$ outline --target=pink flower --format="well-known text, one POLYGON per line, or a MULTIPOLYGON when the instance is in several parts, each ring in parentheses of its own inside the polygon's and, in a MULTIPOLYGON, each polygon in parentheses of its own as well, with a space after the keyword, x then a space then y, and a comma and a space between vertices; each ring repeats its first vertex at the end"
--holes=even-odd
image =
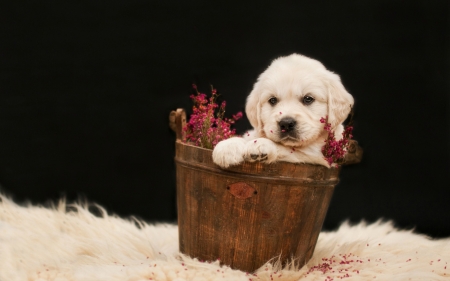
POLYGON ((241 112, 236 113, 238 114, 232 115, 233 119, 237 121, 239 119, 243 117, 243 113, 241 112))
POLYGON ((224 100, 220 106, 215 102, 218 95, 216 89, 212 88, 212 96, 208 99, 206 95, 197 91, 197 87, 194 83, 192 88, 196 90, 197 94, 190 96, 194 103, 193 109, 189 121, 183 129, 186 134, 186 140, 191 142, 198 146, 211 149, 215 147, 216 144, 222 140, 227 139, 235 135, 235 129, 230 130, 230 126, 243 116, 242 112, 239 112, 230 119, 224 117, 226 103, 224 100))
POLYGON ((338 142, 335 137, 334 131, 331 130, 331 125, 328 121, 328 116, 325 118, 321 117, 320 122, 325 124, 323 129, 329 133, 326 140, 325 139, 325 144, 322 148, 322 153, 324 156, 324 158, 330 166, 334 163, 339 164, 343 162, 346 153, 349 145, 349 140, 353 137, 352 133, 353 127, 351 126, 347 126, 342 134, 343 137, 338 142))

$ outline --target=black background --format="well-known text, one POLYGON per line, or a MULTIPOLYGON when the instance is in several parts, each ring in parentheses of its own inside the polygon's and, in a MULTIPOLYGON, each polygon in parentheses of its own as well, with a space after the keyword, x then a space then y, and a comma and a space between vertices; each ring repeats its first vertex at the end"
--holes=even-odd
MULTIPOLYGON (((77 1, 11 1, 0 6, 0 176, 1 190, 19 202, 45 203, 66 196, 71 202, 81 197, 104 206, 110 211, 122 216, 134 215, 149 221, 176 221, 175 194, 174 135, 168 127, 168 112, 179 107, 190 108, 191 83, 197 83, 201 91, 208 92, 212 83, 228 103, 228 114, 244 109, 245 99, 257 77, 275 57, 296 52, 315 58, 340 75, 347 89, 356 99, 356 126, 354 135, 366 152, 362 164, 344 168, 325 222, 325 229, 334 229, 345 219, 374 221, 380 218, 393 219, 399 227, 416 227, 417 231, 436 237, 450 236, 450 86, 449 1, 296 1, 238 2, 222 1, 77 1)), ((238 122, 239 133, 249 128, 247 120, 238 122)))

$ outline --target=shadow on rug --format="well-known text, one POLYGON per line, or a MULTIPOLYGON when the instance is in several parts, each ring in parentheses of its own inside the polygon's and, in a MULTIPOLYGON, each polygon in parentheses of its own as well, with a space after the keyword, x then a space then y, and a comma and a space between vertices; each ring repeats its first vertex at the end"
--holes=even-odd
POLYGON ((362 223, 352 226, 344 222, 336 232, 321 232, 314 255, 307 265, 300 268, 294 264, 281 269, 277 263, 273 264, 268 263, 254 273, 247 273, 222 266, 217 262, 211 263, 203 263, 182 255, 178 251, 178 239, 177 226, 166 224, 151 225, 132 219, 128 220, 108 215, 104 209, 98 207, 100 217, 89 212, 87 206, 67 205, 63 202, 51 209, 37 206, 20 206, 0 195, 0 281, 27 280, 172 280, 176 281, 187 280, 277 280, 281 281, 300 280, 450 280, 450 243, 450 239, 433 240, 421 235, 395 229, 391 222, 379 222, 369 225, 362 223))

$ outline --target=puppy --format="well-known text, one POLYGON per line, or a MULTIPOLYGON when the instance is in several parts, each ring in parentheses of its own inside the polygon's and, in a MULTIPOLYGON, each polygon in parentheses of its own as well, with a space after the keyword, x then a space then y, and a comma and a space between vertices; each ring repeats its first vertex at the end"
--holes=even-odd
POLYGON ((328 134, 324 129, 324 124, 320 122, 321 117, 327 118, 337 139, 342 138, 343 127, 342 123, 349 114, 354 102, 353 98, 345 89, 340 80, 339 76, 329 71, 318 61, 299 54, 292 55, 275 59, 271 64, 259 77, 247 99, 246 108, 246 113, 249 120, 254 129, 240 137, 235 137, 219 142, 213 152, 213 161, 218 165, 224 168, 247 161, 253 162, 258 161, 269 163, 280 161, 317 164, 329 167, 321 151, 328 134))

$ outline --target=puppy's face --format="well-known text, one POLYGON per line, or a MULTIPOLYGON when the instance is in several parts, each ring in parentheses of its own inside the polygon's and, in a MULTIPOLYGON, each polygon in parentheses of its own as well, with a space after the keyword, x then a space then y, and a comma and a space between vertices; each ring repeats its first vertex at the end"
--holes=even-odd
POLYGON ((294 54, 290 56, 276 59, 265 72, 261 74, 252 92, 247 99, 246 112, 251 123, 259 133, 275 142, 288 146, 305 146, 317 140, 324 131, 324 124, 320 122, 320 118, 328 116, 328 120, 334 128, 343 122, 347 116, 353 104, 353 98, 342 85, 338 76, 328 70, 318 61, 299 55, 294 54))
POLYGON ((292 77, 280 77, 279 71, 273 82, 266 85, 260 96, 260 117, 261 129, 268 138, 274 141, 289 146, 299 146, 308 143, 312 140, 316 139, 323 131, 323 125, 320 121, 321 117, 327 117, 327 97, 326 88, 320 80, 308 75, 305 73, 296 73, 295 75, 303 79, 293 79, 291 72, 287 75, 292 77))

